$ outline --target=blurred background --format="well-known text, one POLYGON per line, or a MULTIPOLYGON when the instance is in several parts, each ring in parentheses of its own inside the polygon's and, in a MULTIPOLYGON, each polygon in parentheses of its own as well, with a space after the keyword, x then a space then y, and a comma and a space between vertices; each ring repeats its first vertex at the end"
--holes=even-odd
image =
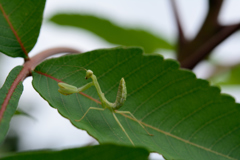
MULTIPOLYGON (((42 51, 50 48, 63 46, 73 48, 83 52, 101 48, 108 48, 118 46, 86 29, 81 29, 68 26, 59 25, 49 20, 52 17, 60 13, 68 13, 86 15, 97 17, 100 19, 109 21, 116 26, 129 29, 143 30, 157 37, 157 39, 162 39, 166 45, 161 49, 152 48, 153 52, 162 54, 166 58, 171 58, 175 59, 175 45, 177 34, 177 29, 171 6, 169 0, 163 0, 159 1, 153 0, 117 0, 113 1, 109 0, 90 0, 86 1, 82 0, 57 0, 59 1, 48 0, 46 3, 43 22, 38 41, 34 48, 30 53, 30 57, 42 51)), ((24 82, 24 90, 19 103, 19 109, 27 114, 27 116, 19 115, 14 116, 11 122, 8 136, 3 145, 0 149, 0 153, 15 151, 21 151, 41 149, 60 149, 77 147, 89 145, 98 144, 96 140, 91 137, 85 132, 76 128, 66 119, 60 116, 56 109, 51 108, 40 96, 33 88, 31 84, 32 78, 27 78, 24 82)), ((214 69, 214 64, 223 65, 231 65, 240 63, 240 32, 236 32, 215 49, 209 59, 198 64, 193 70, 196 74, 198 78, 208 78, 214 69)), ((191 38, 195 36, 205 18, 208 7, 207 0, 177 0, 177 6, 184 30, 187 38, 191 38)), ((240 22, 240 15, 239 11, 240 1, 236 0, 225 0, 221 10, 219 19, 222 24, 230 24, 240 22)), ((4 82, 9 72, 17 65, 23 64, 22 58, 11 58, 1 54, 0 57, 0 68, 1 74, 0 81, 1 87, 4 82)), ((235 97, 236 101, 240 102, 240 85, 235 83, 227 83, 221 86, 222 92, 230 94, 235 97)), ((229 71, 211 81, 215 84, 220 80, 229 75, 229 71)), ((152 154, 151 159, 161 159, 161 155, 152 154)))

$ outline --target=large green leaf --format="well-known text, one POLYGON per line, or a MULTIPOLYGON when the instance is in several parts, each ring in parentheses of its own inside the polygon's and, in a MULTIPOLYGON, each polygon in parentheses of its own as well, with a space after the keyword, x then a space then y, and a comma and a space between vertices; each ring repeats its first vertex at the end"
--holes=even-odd
POLYGON ((107 41, 114 44, 118 44, 126 46, 140 46, 144 48, 147 53, 152 53, 157 49, 173 49, 173 46, 161 37, 157 37, 154 35, 148 32, 141 29, 129 29, 119 26, 116 25, 105 19, 89 15, 73 14, 57 14, 49 20, 53 22, 60 25, 71 26, 79 28, 85 29, 101 37, 107 41))
POLYGON ((45 4, 45 0, 31 1, 33 0, 0 0, 0 51, 12 57, 22 57, 27 58, 28 54, 34 46, 37 40, 42 20, 43 12, 45 4))
POLYGON ((168 159, 222 160, 229 159, 240 159, 240 105, 236 104, 233 98, 227 95, 221 95, 218 87, 210 87, 208 82, 200 79, 196 79, 195 75, 190 71, 179 69, 179 64, 173 60, 164 60, 162 56, 158 55, 144 55, 142 50, 137 48, 116 48, 99 50, 77 55, 70 55, 54 59, 48 60, 37 66, 33 75, 33 86, 40 94, 45 99, 65 117, 69 119, 76 127, 86 130, 101 143, 110 142, 120 144, 132 145, 113 117, 109 110, 102 111, 92 110, 87 115, 81 122, 76 122, 75 119, 80 119, 90 106, 101 107, 91 99, 98 99, 96 88, 92 87, 80 94, 65 96, 58 93, 58 87, 57 82, 62 81, 80 87, 91 80, 84 80, 85 72, 80 67, 92 70, 98 78, 99 83, 107 99, 114 103, 120 79, 124 77, 126 82, 128 93, 127 99, 123 107, 118 110, 132 112, 137 119, 141 120, 147 129, 153 136, 149 136, 137 122, 130 119, 125 115, 116 115, 119 119, 136 146, 142 146, 146 147, 151 151, 155 151, 161 154, 168 159))
POLYGON ((3 158, 0 159, 2 160, 44 160, 55 160, 53 159, 60 160, 147 160, 149 155, 149 153, 146 149, 140 148, 136 148, 124 146, 120 146, 114 145, 107 144, 103 145, 93 146, 88 147, 69 149, 64 150, 60 151, 42 151, 28 152, 18 153, 14 155, 3 158))
POLYGON ((10 72, 4 84, 0 90, 0 105, 1 103, 0 110, 0 144, 4 139, 5 137, 9 127, 9 123, 17 108, 19 99, 22 93, 23 89, 22 81, 16 81, 16 78, 22 69, 22 66, 17 66, 10 72), (15 82, 17 86, 18 87, 14 88, 12 87, 15 82))

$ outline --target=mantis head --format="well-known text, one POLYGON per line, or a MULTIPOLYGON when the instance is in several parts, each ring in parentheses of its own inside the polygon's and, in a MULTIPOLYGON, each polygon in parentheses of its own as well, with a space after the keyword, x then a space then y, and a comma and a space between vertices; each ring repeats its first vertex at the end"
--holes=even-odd
POLYGON ((93 71, 89 70, 86 71, 86 75, 85 79, 91 78, 90 77, 93 75, 93 71))

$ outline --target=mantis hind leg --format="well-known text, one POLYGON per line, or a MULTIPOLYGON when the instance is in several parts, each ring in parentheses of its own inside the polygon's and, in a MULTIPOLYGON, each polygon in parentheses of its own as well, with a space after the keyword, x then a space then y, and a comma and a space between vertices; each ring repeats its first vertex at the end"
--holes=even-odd
POLYGON ((142 128, 146 131, 148 135, 153 136, 153 135, 149 133, 146 129, 141 123, 141 121, 140 121, 129 111, 119 111, 115 110, 115 113, 123 114, 127 114, 131 115, 134 120, 135 118, 135 122, 136 120, 142 128))
POLYGON ((90 107, 88 109, 82 117, 81 119, 77 120, 74 121, 80 122, 87 114, 90 110, 99 110, 104 111, 105 109, 104 108, 90 107))
POLYGON ((125 130, 116 116, 114 112, 112 113, 116 121, 119 125, 125 134, 128 138, 130 142, 131 142, 133 146, 135 146, 133 142, 125 130))

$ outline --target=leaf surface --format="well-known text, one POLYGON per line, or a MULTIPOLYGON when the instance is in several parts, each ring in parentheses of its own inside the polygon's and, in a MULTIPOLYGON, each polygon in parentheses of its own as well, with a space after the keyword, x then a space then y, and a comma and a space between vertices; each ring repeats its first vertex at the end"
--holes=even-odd
POLYGON ((39 33, 41 25, 44 7, 45 5, 45 0, 31 1, 33 0, 0 0, 0 52, 1 52, 12 57, 22 57, 27 58, 29 53, 34 46, 37 40, 39 33))
POLYGON ((61 115, 69 119, 73 125, 81 129, 87 130, 88 133, 94 137, 101 143, 131 144, 129 140, 119 126, 109 110, 101 111, 95 110, 91 110, 80 123, 74 120, 80 119, 89 107, 102 107, 93 100, 99 100, 96 89, 92 87, 80 94, 75 94, 66 96, 59 94, 57 83, 61 81, 79 87, 92 80, 84 80, 85 72, 81 67, 92 70, 97 77, 103 92, 110 102, 115 102, 119 81, 123 76, 126 82, 128 95, 125 104, 118 110, 125 111, 130 111, 137 119, 142 121, 144 125, 153 136, 149 136, 139 124, 127 115, 117 115, 119 120, 129 135, 136 146, 142 146, 146 147, 151 151, 158 152, 168 159, 220 160, 233 159, 240 159, 240 115, 239 104, 236 104, 233 98, 227 95, 220 94, 220 89, 216 87, 211 87, 206 80, 197 79, 193 73, 187 70, 179 69, 179 64, 173 60, 164 60, 162 56, 158 55, 145 55, 141 49, 137 48, 116 48, 112 49, 107 49, 97 50, 77 55, 69 55, 58 58, 48 60, 37 66, 33 74, 33 86, 48 103, 59 111, 61 115))
POLYGON ((140 29, 130 29, 119 26, 105 19, 89 15, 73 14, 58 14, 54 16, 49 20, 57 24, 65 26, 70 26, 79 28, 87 30, 99 36, 109 42, 114 44, 118 44, 126 46, 139 46, 144 48, 147 54, 148 53, 153 53, 155 50, 160 49, 173 49, 173 46, 168 42, 162 38, 161 37, 157 37, 147 31, 140 29))
POLYGON ((93 146, 79 148, 69 149, 58 151, 42 151, 28 152, 18 153, 14 155, 7 157, 1 158, 1 160, 34 160, 51 160, 55 159, 60 160, 95 160, 99 159, 100 160, 147 160, 149 155, 149 153, 146 149, 140 148, 136 148, 124 146, 120 146, 108 144, 103 145, 93 146))
POLYGON ((22 70, 22 66, 17 66, 10 72, 4 84, 0 90, 0 105, 1 103, 0 110, 0 143, 3 141, 7 133, 9 126, 10 121, 15 112, 17 108, 19 99, 22 93, 23 89, 22 81, 17 82, 16 80, 17 76, 20 72, 22 70), (18 86, 15 88, 12 87, 14 82, 18 86))

